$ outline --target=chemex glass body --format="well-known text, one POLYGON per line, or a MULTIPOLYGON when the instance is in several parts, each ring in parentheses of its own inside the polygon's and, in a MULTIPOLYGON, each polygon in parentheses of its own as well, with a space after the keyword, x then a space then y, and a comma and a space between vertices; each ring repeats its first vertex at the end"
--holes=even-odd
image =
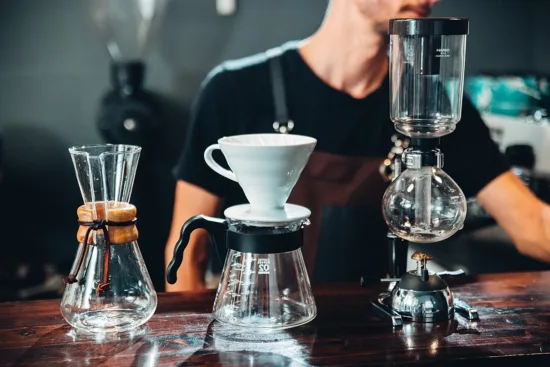
POLYGON ((78 251, 70 273, 65 279, 66 286, 61 303, 61 312, 66 321, 72 326, 85 331, 102 333, 129 331, 147 322, 154 313, 157 305, 157 296, 138 246, 138 231, 136 227, 136 207, 129 202, 132 190, 141 148, 137 146, 121 145, 93 145, 69 148, 84 202, 77 211, 80 226, 77 233, 78 251))

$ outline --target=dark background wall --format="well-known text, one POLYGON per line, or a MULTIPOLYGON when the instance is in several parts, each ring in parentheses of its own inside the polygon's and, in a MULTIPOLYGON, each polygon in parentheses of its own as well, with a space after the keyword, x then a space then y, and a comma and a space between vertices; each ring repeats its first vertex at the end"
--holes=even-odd
MULTIPOLYGON (((74 145, 97 143, 102 141, 96 130, 94 119, 99 100, 108 86, 109 58, 90 21, 83 0, 2 0, 0 4, 0 135, 3 140, 4 178, 0 193, 0 214, 3 228, 0 243, 3 249, 10 248, 7 269, 26 259, 37 267, 45 262, 60 263, 60 272, 67 272, 76 250, 76 207, 82 203, 67 147, 74 145)), ((237 13, 229 17, 217 16, 214 0, 172 0, 156 42, 148 59, 147 86, 173 100, 185 115, 206 73, 220 61, 261 51, 290 39, 299 39, 310 35, 321 22, 327 1, 323 0, 239 0, 237 13)), ((471 18, 471 34, 468 39, 467 74, 483 71, 532 70, 550 73, 550 63, 545 16, 550 8, 549 1, 501 0, 445 0, 435 7, 434 16, 463 16, 471 18)), ((139 203, 142 236, 139 242, 156 284, 162 286, 163 250, 171 216, 171 205, 173 186, 169 171, 178 154, 173 152, 155 157, 155 163, 139 169, 134 196, 139 203)), ((174 119, 167 143, 179 151, 185 134, 185 117, 174 119)))

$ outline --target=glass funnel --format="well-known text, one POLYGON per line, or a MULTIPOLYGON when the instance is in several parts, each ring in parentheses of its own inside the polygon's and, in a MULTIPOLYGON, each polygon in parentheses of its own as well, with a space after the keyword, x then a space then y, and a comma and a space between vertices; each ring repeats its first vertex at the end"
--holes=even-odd
MULTIPOLYGON (((282 252, 260 253, 236 251, 229 242, 229 248, 213 308, 214 317, 219 321, 240 326, 271 330, 295 327, 306 323, 315 318, 317 311, 302 253, 300 248, 282 252)), ((279 241, 281 249, 292 242, 295 234, 301 237, 302 220, 279 226, 256 226, 234 220, 228 220, 228 240, 250 236, 271 236, 273 240, 265 240, 266 246, 268 241, 274 243, 279 241)), ((258 247, 262 247, 262 243, 257 243, 258 247)))
POLYGON ((70 273, 65 279, 66 286, 61 303, 61 312, 66 321, 75 328, 93 332, 118 332, 130 330, 144 324, 154 313, 157 303, 157 297, 137 243, 138 233, 135 223, 137 208, 129 203, 141 149, 140 147, 124 145, 95 145, 69 148, 84 202, 77 211, 80 226, 77 233, 78 251, 70 273))
POLYGON ((467 19, 451 18, 423 18, 419 19, 390 19, 390 118, 394 122, 396 130, 407 136, 430 138, 440 137, 453 132, 461 117, 465 65, 466 45, 469 23, 467 19))

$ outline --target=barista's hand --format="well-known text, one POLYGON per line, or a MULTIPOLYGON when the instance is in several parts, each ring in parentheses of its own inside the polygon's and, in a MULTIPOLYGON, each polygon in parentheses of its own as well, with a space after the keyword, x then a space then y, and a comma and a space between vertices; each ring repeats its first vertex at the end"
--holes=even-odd
POLYGON ((478 202, 487 210, 512 239, 519 252, 523 254, 544 262, 550 262, 550 206, 541 201, 524 185, 522 181, 511 172, 507 172, 498 177, 481 190, 477 197, 478 202))
MULTIPOLYGON (((182 225, 191 217, 198 214, 203 214, 209 216, 214 216, 217 210, 220 200, 218 197, 198 187, 183 181, 178 181, 176 187, 174 208, 171 231, 165 249, 165 267, 171 262, 175 245, 178 241, 182 225)), ((205 289, 205 275, 208 256, 208 247, 206 246, 208 239, 208 234, 203 230, 194 230, 190 237, 190 240, 185 250, 182 263, 177 273, 177 283, 172 285, 166 282, 166 291, 170 292, 183 291, 193 291, 205 289)))

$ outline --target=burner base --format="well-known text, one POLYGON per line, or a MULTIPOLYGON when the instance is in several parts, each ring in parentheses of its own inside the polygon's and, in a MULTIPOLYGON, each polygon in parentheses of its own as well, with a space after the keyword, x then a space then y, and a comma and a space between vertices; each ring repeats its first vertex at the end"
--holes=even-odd
MULTIPOLYGON (((403 326, 405 319, 415 322, 428 323, 436 323, 444 320, 427 319, 421 320, 415 320, 408 316, 402 315, 389 305, 390 293, 381 293, 376 300, 371 301, 371 305, 376 315, 383 319, 389 320, 394 328, 399 328, 403 326)), ((449 312, 449 319, 453 319, 455 312, 471 321, 475 321, 479 320, 479 315, 477 310, 467 303, 457 298, 453 298, 454 309, 449 312)))

